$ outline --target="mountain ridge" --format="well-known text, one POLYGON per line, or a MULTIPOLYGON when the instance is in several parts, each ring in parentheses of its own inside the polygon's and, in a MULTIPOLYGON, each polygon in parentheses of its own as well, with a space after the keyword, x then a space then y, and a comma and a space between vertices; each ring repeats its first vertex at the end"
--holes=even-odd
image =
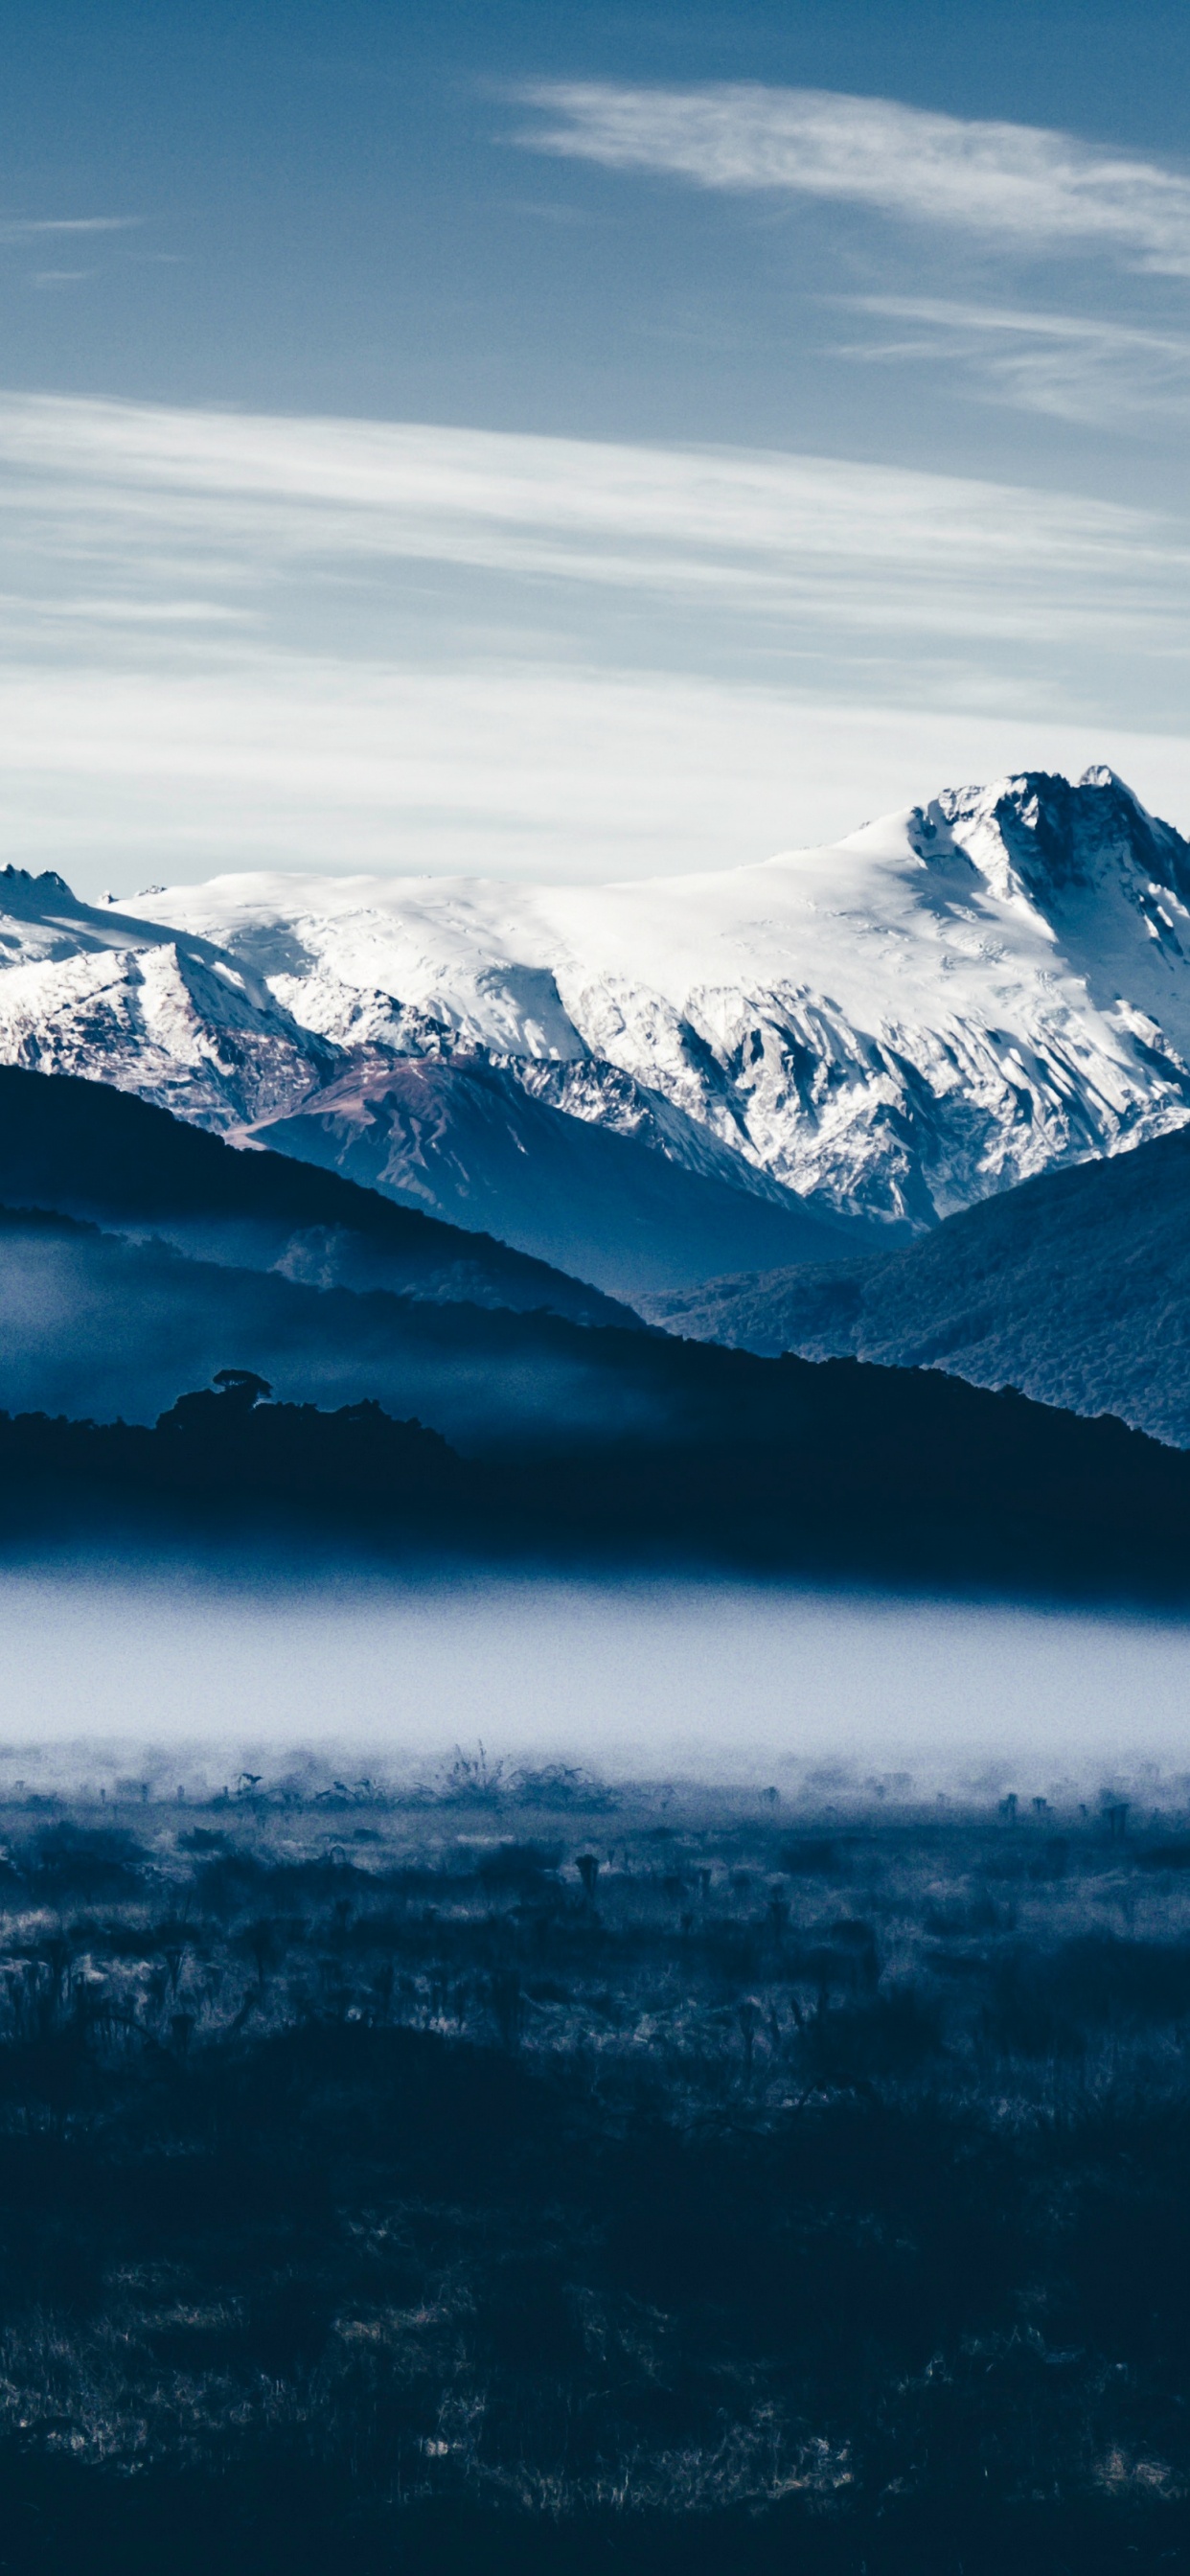
POLYGON ((146 1553, 184 1541, 271 1549, 296 1534, 388 1552, 562 1567, 680 1563, 971 1587, 1185 1599, 1190 1531, 1190 1458, 1109 1420, 1090 1423, 1011 1394, 993 1395, 946 1376, 836 1361, 817 1366, 609 1332, 595 1334, 651 1380, 658 1400, 609 1439, 606 1423, 572 1424, 569 1441, 527 1445, 516 1432, 468 1459, 416 1419, 396 1419, 371 1400, 322 1411, 307 1401, 275 1401, 264 1379, 243 1368, 219 1370, 215 1386, 176 1397, 154 1424, 84 1422, 0 1411, 0 1543, 76 1545, 125 1514, 124 1543, 146 1553))

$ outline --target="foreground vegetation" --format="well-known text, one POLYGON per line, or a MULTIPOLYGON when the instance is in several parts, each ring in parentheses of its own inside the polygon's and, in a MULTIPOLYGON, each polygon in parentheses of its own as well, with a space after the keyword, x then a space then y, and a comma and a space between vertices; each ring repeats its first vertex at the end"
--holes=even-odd
POLYGON ((478 1758, 422 1790, 245 1778, 205 1802, 129 1782, 121 1796, 35 1800, 13 1787, 0 1807, 0 2567, 118 2569, 379 2568, 934 2571, 1181 2566, 1190 2556, 1190 1824, 1178 1811, 993 1799, 971 1813, 879 1795, 604 1791, 564 1771, 493 1781, 478 1758))

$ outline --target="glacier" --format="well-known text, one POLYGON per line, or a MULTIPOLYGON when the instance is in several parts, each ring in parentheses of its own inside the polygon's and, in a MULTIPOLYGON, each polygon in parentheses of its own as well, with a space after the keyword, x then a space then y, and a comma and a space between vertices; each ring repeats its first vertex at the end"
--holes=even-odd
MULTIPOLYGON (((57 876, 0 871, 0 1061, 107 1080, 242 1143, 275 1139, 293 1153, 319 1128, 313 1159, 342 1161, 413 1061, 498 1075, 502 1094, 633 1139, 669 1163, 773 1204, 904 1240, 957 1210, 1062 1164, 1117 1152, 1190 1121, 1190 844, 1102 766, 1075 781, 1035 772, 959 790, 866 825, 832 847, 795 851, 723 872, 571 888, 492 880, 237 875, 87 905, 57 876)), ((436 1160, 451 1151, 440 1083, 431 1133, 393 1112, 372 1184, 434 1208, 436 1160)))

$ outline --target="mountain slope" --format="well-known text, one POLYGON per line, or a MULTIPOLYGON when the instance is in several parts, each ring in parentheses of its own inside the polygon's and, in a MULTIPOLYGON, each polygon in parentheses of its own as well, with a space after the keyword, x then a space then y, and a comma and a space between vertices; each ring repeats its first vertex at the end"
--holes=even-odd
POLYGON ((920 1242, 889 1256, 708 1283, 693 1295, 651 1300, 646 1311, 672 1331, 762 1353, 794 1350, 814 1360, 847 1353, 885 1365, 942 1368, 983 1387, 1015 1386, 1033 1398, 1083 1414, 1110 1413, 1158 1438, 1190 1449, 1190 1134, 1182 1131, 1115 1158, 1044 1176, 949 1220, 920 1242))
POLYGON ((36 876, 8 865, 0 876, 0 1061, 111 1082, 217 1129, 288 1107, 337 1064, 337 1052, 294 1023, 262 978, 202 935, 182 934, 109 904, 87 905, 52 871, 36 876))
POLYGON ((0 1200, 11 1206, 55 1210, 125 1232, 158 1234, 182 1250, 247 1268, 277 1270, 320 1286, 380 1288, 417 1299, 555 1312, 581 1324, 634 1321, 624 1308, 583 1284, 482 1234, 457 1229, 338 1177, 265 1150, 239 1149, 107 1084, 0 1067, 0 1200))
POLYGON ((265 1142, 375 1184, 383 1193, 472 1230, 489 1227, 530 1257, 564 1262, 614 1295, 683 1284, 720 1267, 724 1251, 742 1262, 828 1255, 842 1228, 861 1241, 867 1234, 825 1208, 818 1214, 676 1107, 610 1066, 498 1055, 457 1039, 448 1025, 389 996, 331 990, 303 996, 311 1013, 336 1024, 336 1037, 291 1014, 282 998, 299 946, 271 921, 262 944, 272 979, 200 932, 178 931, 110 905, 87 906, 52 872, 35 879, 11 867, 0 872, 0 1060, 48 1073, 79 1075, 123 1089, 238 1141, 265 1142))
POLYGON ((285 1118, 267 1121, 252 1133, 281 1152, 328 1167, 407 1204, 428 1206, 461 1226, 487 1226, 541 1259, 593 1280, 602 1290, 627 1299, 705 1279, 719 1266, 726 1245, 742 1263, 828 1261, 866 1233, 805 1208, 793 1193, 775 1188, 765 1196, 673 1161, 636 1138, 562 1111, 531 1095, 509 1070, 480 1060, 462 1063, 422 1058, 358 1067, 316 1093, 285 1118))

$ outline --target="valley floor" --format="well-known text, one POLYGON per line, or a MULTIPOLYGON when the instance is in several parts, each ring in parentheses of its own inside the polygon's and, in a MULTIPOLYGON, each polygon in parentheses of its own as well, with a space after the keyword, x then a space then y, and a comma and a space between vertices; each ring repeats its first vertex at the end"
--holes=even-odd
POLYGON ((8 1794, 0 1813, 0 2565, 12 2570, 210 2569, 838 2570, 856 2576, 1181 2566, 1190 2554, 1190 2209, 1190 1815, 1008 1800, 968 1811, 751 1791, 606 1788, 558 1767, 501 1779, 467 1759, 424 1790, 247 1778, 204 1807, 127 1784, 122 1801, 8 1794))

